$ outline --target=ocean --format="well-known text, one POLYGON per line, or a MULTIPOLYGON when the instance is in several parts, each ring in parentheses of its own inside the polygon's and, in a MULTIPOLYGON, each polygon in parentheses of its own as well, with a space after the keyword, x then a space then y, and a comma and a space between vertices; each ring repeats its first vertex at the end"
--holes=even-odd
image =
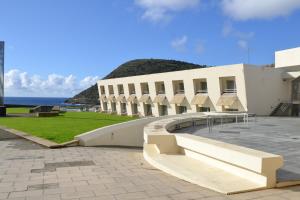
POLYGON ((52 106, 57 105, 68 105, 63 102, 68 98, 61 98, 43 97, 4 97, 4 103, 7 105, 48 105, 52 106))

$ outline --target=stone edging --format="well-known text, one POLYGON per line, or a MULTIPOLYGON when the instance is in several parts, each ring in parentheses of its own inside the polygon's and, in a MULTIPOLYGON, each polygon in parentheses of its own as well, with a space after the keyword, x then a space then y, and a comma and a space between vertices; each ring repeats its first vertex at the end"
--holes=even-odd
POLYGON ((78 140, 74 140, 67 142, 59 144, 45 139, 41 138, 25 133, 24 132, 9 128, 2 126, 0 126, 0 130, 1 129, 10 133, 18 137, 20 137, 35 143, 48 148, 60 148, 74 146, 78 146, 79 142, 78 140))

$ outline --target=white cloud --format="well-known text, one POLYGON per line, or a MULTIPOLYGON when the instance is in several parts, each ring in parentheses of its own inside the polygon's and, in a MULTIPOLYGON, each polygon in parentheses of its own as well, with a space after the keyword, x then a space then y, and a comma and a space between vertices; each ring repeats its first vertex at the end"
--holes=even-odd
POLYGON ((282 16, 286 16, 290 14, 294 11, 298 9, 300 9, 300 1, 298 0, 222 0, 222 8, 225 14, 236 20, 262 19, 270 19, 276 17, 282 16))
POLYGON ((223 28, 222 33, 224 37, 232 37, 236 39, 237 39, 237 43, 240 48, 244 50, 249 48, 249 43, 251 39, 255 36, 255 33, 253 32, 242 32, 234 28, 231 22, 225 22, 223 28))
POLYGON ((224 23, 222 33, 224 37, 231 36, 242 39, 250 39, 254 37, 255 35, 255 33, 253 32, 243 32, 238 30, 234 28, 231 22, 228 21, 224 23))
POLYGON ((99 77, 97 76, 88 76, 86 77, 80 81, 80 87, 85 88, 86 88, 96 83, 99 79, 99 77))
POLYGON ((238 43, 238 45, 241 49, 246 50, 248 49, 248 41, 244 40, 239 40, 238 43))
POLYGON ((143 14, 142 18, 145 19, 155 22, 169 20, 173 12, 181 11, 187 9, 196 7, 199 4, 200 0, 135 0, 135 4, 141 7, 145 10, 143 14))
POLYGON ((172 49, 173 47, 176 51, 180 52, 182 52, 186 51, 186 46, 188 39, 189 38, 185 35, 179 38, 174 39, 171 43, 172 49))
POLYGON ((29 76, 27 72, 23 72, 17 69, 12 69, 7 72, 4 77, 5 95, 8 96, 34 96, 65 97, 72 96, 83 90, 96 83, 96 81, 100 79, 98 76, 89 76, 82 79, 78 81, 74 75, 70 75, 66 76, 55 74, 49 74, 44 80, 41 76, 35 75, 30 75, 29 76))

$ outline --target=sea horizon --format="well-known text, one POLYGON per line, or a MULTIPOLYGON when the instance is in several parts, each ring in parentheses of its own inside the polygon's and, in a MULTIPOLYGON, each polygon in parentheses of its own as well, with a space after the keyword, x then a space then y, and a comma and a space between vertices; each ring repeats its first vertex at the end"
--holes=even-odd
POLYGON ((67 99, 69 98, 65 97, 4 97, 4 104, 7 105, 44 105, 48 105, 52 106, 57 105, 67 105, 63 102, 67 99))

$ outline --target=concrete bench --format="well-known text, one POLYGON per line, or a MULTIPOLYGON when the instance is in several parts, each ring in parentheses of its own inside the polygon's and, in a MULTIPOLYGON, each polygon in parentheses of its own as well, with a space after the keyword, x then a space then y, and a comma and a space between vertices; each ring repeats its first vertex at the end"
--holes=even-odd
POLYGON ((181 135, 177 134, 176 139, 177 145, 182 148, 185 155, 190 157, 201 161, 229 172, 245 178, 257 183, 265 186, 269 188, 275 187, 277 182, 276 179, 276 172, 283 164, 283 160, 282 156, 264 152, 239 146, 205 138, 192 135, 185 134, 181 135))
MULTIPOLYGON (((181 127, 191 126, 195 121, 200 124, 207 120, 206 116, 194 117, 187 116, 185 117, 170 118, 153 122, 144 128, 144 156, 146 160, 154 166, 170 174, 195 184, 215 190, 222 193, 229 194, 254 190, 265 188, 272 188, 276 186, 276 172, 283 164, 283 158, 279 155, 259 151, 210 139, 188 134, 181 133, 173 134, 169 132, 177 128, 176 124, 181 124, 181 127)), ((225 117, 230 118, 230 116, 225 117)))

